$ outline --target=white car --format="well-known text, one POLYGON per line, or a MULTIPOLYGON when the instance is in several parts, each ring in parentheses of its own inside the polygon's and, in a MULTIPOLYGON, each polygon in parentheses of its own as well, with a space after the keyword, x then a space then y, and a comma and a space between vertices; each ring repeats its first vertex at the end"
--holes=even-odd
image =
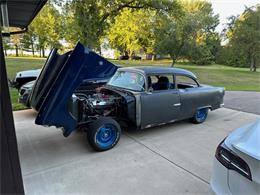
POLYGON ((246 194, 250 195, 255 194, 260 195, 260 119, 254 123, 247 125, 235 130, 218 145, 215 155, 213 173, 210 184, 213 190, 216 194, 246 194))
POLYGON ((35 70, 29 70, 18 72, 16 73, 16 77, 12 80, 9 81, 10 86, 15 88, 20 89, 21 87, 22 86, 27 83, 31 81, 32 81, 36 80, 39 75, 41 71, 41 69, 37 69, 35 70))

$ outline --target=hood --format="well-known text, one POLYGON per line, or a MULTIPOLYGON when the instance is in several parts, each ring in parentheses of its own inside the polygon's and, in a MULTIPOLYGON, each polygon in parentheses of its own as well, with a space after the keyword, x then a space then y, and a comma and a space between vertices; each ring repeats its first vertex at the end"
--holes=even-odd
POLYGON ((85 47, 80 43, 77 44, 73 51, 62 55, 57 54, 57 50, 52 51, 34 86, 31 97, 31 103, 38 107, 38 114, 36 118, 35 123, 39 125, 50 126, 55 126, 63 129, 64 136, 68 136, 77 126, 77 120, 68 112, 68 103, 73 93, 82 82, 109 79, 116 71, 118 67, 113 64, 89 49, 85 47))
POLYGON ((32 92, 30 96, 30 101, 31 107, 35 109, 37 111, 39 110, 48 92, 51 87, 57 76, 60 72, 67 60, 69 56, 70 52, 68 52, 62 55, 58 54, 57 49, 52 49, 40 73, 36 80, 35 84, 33 87, 32 92))
POLYGON ((260 160, 260 119, 255 122, 255 123, 244 126, 238 129, 231 133, 225 141, 225 143, 232 145, 233 147, 242 152, 258 160, 260 160))
POLYGON ((17 73, 15 78, 17 79, 18 78, 34 77, 38 77, 39 73, 40 75, 41 69, 37 69, 35 70, 30 70, 22 71, 17 73))

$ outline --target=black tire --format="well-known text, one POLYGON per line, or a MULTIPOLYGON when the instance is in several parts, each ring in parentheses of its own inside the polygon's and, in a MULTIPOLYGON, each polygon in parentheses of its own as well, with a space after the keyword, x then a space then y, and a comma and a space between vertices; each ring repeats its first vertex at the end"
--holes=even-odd
POLYGON ((194 115, 192 119, 191 117, 191 121, 195 124, 199 124, 202 123, 206 120, 208 113, 209 108, 200 108, 199 110, 198 108, 194 115))
POLYGON ((88 141, 92 148, 97 151, 105 151, 110 149, 114 147, 118 142, 120 138, 121 133, 121 129, 119 124, 113 119, 109 117, 101 117, 98 119, 90 124, 87 134, 88 141))

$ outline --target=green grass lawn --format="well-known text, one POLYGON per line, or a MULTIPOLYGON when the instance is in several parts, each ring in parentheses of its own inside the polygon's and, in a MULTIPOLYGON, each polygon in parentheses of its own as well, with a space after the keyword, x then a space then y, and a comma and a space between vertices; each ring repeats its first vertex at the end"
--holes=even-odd
MULTIPOLYGON (((250 72, 248 68, 236 68, 217 64, 205 66, 200 66, 187 63, 179 63, 174 67, 183 68, 191 71, 197 75, 200 83, 216 86, 222 86, 226 88, 226 90, 251 91, 260 91, 260 72, 250 72)), ((41 68, 44 63, 46 59, 40 58, 28 58, 26 57, 22 58, 10 57, 6 58, 8 78, 14 78, 16 73, 23 70, 28 70, 41 68)), ((148 60, 136 61, 127 61, 111 60, 113 63, 122 65, 123 66, 145 66, 149 65, 164 66, 170 66, 171 62, 170 60, 147 61, 148 60)), ((17 103, 18 93, 16 89, 10 89, 12 101, 13 110, 19 110, 25 108, 21 104, 17 103)))
MULTIPOLYGON (((44 58, 29 58, 9 57, 7 58, 6 59, 7 71, 8 77, 9 79, 13 79, 15 76, 17 72, 25 70, 37 69, 41 68, 44 63, 46 59, 44 58)), ((18 93, 17 89, 10 88, 10 93, 12 104, 13 110, 20 110, 25 109, 25 107, 17 102, 18 98, 18 93)))

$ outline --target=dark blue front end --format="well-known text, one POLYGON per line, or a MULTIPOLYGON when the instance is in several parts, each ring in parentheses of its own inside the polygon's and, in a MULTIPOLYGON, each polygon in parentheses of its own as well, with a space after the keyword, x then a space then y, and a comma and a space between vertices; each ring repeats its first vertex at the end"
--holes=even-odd
MULTIPOLYGON (((58 73, 54 75, 49 75, 53 78, 49 78, 54 80, 51 85, 45 92, 47 95, 45 96, 38 113, 35 123, 39 125, 50 126, 55 126, 58 128, 63 128, 64 132, 64 136, 68 136, 77 126, 77 120, 72 116, 68 110, 68 103, 73 93, 78 86, 84 81, 88 81, 108 79, 116 72, 118 66, 116 66, 102 57, 85 47, 80 43, 78 43, 58 73)), ((42 74, 43 77, 48 78, 48 74, 46 75, 42 74)), ((51 66, 55 67, 55 64, 51 64, 51 66)))

